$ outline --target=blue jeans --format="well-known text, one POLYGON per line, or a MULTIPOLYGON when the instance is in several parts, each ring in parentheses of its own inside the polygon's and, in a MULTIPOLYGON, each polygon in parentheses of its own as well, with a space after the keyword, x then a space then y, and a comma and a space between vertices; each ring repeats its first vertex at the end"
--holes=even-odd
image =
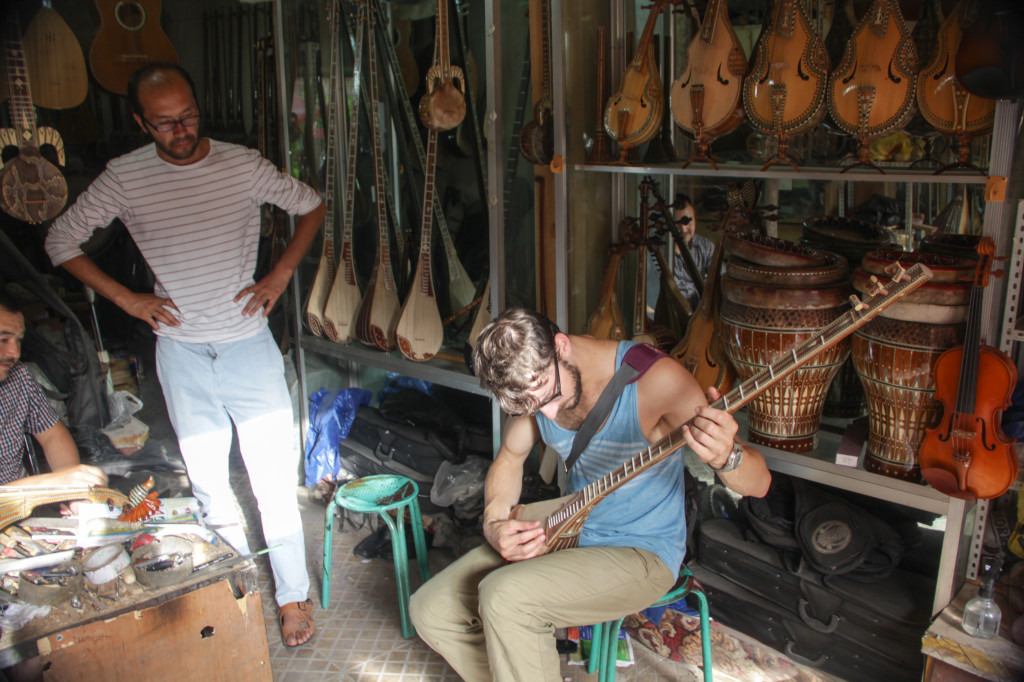
POLYGON ((158 336, 156 349, 157 371, 173 428, 176 433, 195 497, 202 505, 206 522, 218 530, 239 553, 249 552, 235 498, 230 485, 228 464, 234 424, 252 489, 259 507, 266 546, 283 545, 269 554, 275 580, 277 605, 306 600, 309 588, 304 539, 296 492, 297 450, 291 441, 293 430, 292 404, 284 377, 283 358, 267 327, 252 337, 233 342, 193 344, 158 336))

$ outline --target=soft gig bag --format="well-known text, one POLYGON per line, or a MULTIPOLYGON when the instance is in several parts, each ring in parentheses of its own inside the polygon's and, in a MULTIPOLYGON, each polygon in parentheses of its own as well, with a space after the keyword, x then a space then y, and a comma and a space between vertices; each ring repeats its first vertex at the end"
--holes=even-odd
POLYGON ((808 664, 850 680, 919 679, 922 660, 920 652, 921 637, 929 625, 934 580, 897 568, 883 581, 867 583, 842 575, 823 574, 804 561, 796 568, 789 567, 778 550, 762 541, 750 528, 731 519, 712 519, 701 523, 696 574, 707 590, 712 616, 726 624, 748 634, 808 664))
POLYGON ((383 474, 396 474, 408 477, 417 483, 419 489, 418 500, 423 513, 437 512, 439 508, 430 501, 430 494, 436 474, 441 465, 452 453, 441 445, 438 438, 430 429, 409 425, 384 418, 376 408, 365 406, 359 408, 347 438, 339 442, 339 456, 341 469, 355 477, 383 474))

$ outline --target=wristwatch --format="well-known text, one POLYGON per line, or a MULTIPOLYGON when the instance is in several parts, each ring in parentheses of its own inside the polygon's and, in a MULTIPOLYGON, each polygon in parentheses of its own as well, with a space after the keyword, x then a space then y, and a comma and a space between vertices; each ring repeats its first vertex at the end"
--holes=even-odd
POLYGON ((720 468, 711 468, 717 473, 724 473, 732 471, 739 467, 742 461, 743 455, 743 450, 742 445, 738 442, 734 440, 734 444, 726 463, 720 468))

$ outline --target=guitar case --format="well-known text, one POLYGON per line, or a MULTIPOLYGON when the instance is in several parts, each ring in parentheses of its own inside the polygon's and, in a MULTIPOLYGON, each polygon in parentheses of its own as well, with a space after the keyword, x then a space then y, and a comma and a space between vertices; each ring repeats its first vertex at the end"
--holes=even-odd
POLYGON ((885 581, 867 583, 842 575, 826 575, 812 568, 808 562, 801 562, 797 568, 788 567, 777 548, 763 542, 750 527, 733 519, 713 519, 701 523, 697 561, 688 563, 708 596, 711 616, 724 624, 749 635, 801 662, 852 682, 885 680, 920 680, 923 659, 920 650, 922 636, 930 622, 934 580, 896 567, 885 581))

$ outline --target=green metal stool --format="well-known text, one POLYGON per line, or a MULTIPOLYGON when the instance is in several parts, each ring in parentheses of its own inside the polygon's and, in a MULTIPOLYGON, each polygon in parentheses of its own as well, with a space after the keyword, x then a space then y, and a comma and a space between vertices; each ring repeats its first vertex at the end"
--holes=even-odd
MULTIPOLYGON (((616 656, 618 648, 618 638, 623 618, 593 625, 591 650, 588 665, 588 673, 592 674, 597 673, 599 682, 612 682, 616 677, 616 656)), ((703 661, 703 674, 705 682, 713 682, 712 668, 709 613, 707 599, 702 591, 694 588, 694 578, 689 569, 684 566, 680 568, 679 577, 673 589, 651 606, 653 607, 664 606, 672 603, 690 594, 694 594, 698 598, 701 627, 701 641, 703 661)))
POLYGON ((409 638, 415 635, 415 630, 409 619, 408 607, 411 590, 409 577, 407 547, 404 532, 406 507, 409 512, 420 578, 423 582, 430 578, 426 544, 417 496, 419 487, 412 479, 396 475, 375 475, 352 480, 338 488, 327 507, 325 521, 322 592, 321 604, 324 609, 329 607, 333 526, 337 506, 360 513, 378 513, 390 529, 403 637, 409 638), (396 510, 397 523, 387 511, 396 510))

